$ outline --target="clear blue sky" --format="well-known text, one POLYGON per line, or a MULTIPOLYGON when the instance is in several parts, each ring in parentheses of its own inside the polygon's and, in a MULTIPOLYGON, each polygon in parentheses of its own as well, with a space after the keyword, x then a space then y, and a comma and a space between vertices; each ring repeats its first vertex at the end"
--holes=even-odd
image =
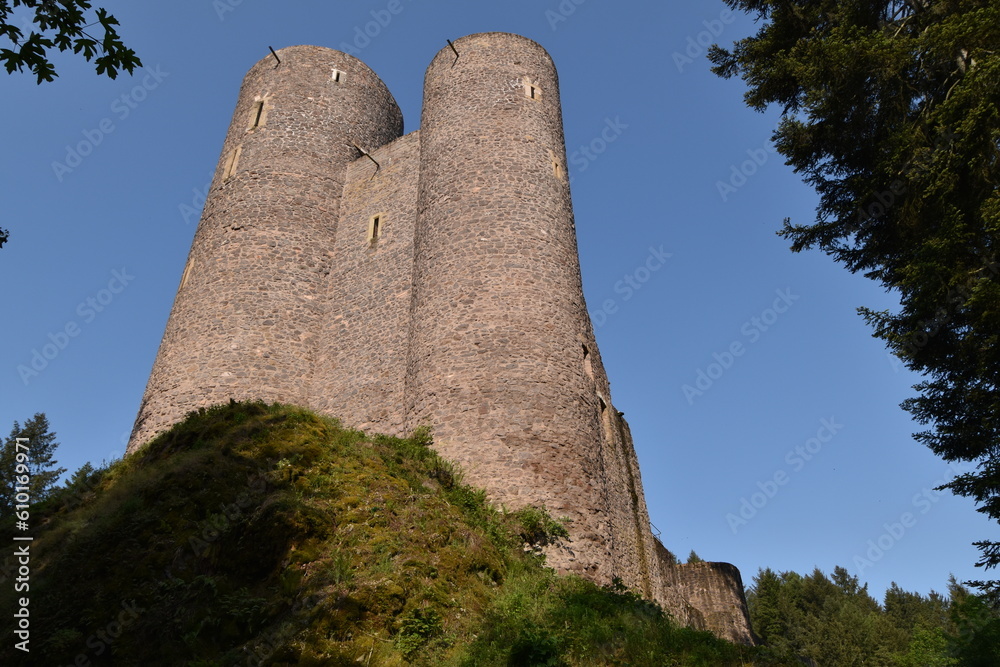
POLYGON ((856 313, 856 307, 892 308, 894 298, 817 252, 793 254, 775 233, 784 217, 812 221, 816 197, 769 147, 776 113, 756 114, 742 104, 743 84, 712 76, 704 56, 709 37, 724 44, 754 31, 751 20, 726 15, 720 2, 662 3, 590 0, 480 2, 381 0, 353 3, 216 0, 133 3, 99 1, 120 19, 125 41, 140 53, 146 71, 106 81, 76 58, 59 57, 57 82, 37 87, 29 75, 1 77, 3 227, 11 229, 11 242, 0 251, 4 306, 0 428, 44 410, 61 441, 60 462, 71 469, 122 455, 196 228, 200 198, 214 169, 244 73, 272 47, 306 44, 352 49, 383 78, 403 109, 407 132, 419 127, 423 71, 447 39, 484 31, 510 31, 533 38, 551 52, 559 71, 585 292, 618 409, 625 412, 634 433, 651 518, 670 550, 735 563, 748 583, 759 567, 806 572, 843 565, 866 581, 878 599, 891 581, 915 591, 945 590, 949 572, 961 579, 982 577, 971 542, 998 534, 970 501, 928 491, 951 474, 948 466, 910 438, 918 428, 898 406, 919 379, 896 366, 856 313), (34 351, 64 343, 40 374, 23 380, 17 366, 30 366, 34 351), (652 249, 672 255, 657 272, 644 269, 652 249))

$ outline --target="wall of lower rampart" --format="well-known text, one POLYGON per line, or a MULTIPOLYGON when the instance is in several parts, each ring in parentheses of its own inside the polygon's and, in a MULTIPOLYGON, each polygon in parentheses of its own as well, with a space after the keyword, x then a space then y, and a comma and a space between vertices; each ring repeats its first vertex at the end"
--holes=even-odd
POLYGON ((698 608, 692 605, 682 584, 682 576, 681 565, 676 558, 659 540, 655 538, 655 545, 661 577, 662 587, 660 594, 655 599, 679 624, 699 630, 709 630, 705 618, 698 608))
POLYGON ((753 645, 755 640, 751 627, 743 585, 739 570, 733 564, 718 562, 679 563, 671 552, 658 543, 658 550, 664 590, 660 603, 680 622, 696 629, 710 631, 717 636, 735 643, 753 645))

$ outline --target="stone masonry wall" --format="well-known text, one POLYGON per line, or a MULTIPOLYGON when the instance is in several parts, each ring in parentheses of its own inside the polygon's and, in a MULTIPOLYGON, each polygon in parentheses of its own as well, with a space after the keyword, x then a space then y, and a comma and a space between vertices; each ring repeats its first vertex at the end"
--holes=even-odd
POLYGON ((620 577, 636 590, 642 591, 651 599, 658 599, 663 586, 638 464, 630 429, 622 414, 609 404, 604 417, 611 422, 611 437, 606 439, 602 454, 606 460, 605 477, 609 490, 609 511, 614 542, 613 551, 616 556, 616 566, 620 577))
POLYGON ((337 239, 332 251, 333 262, 327 286, 328 301, 320 341, 319 358, 310 396, 312 406, 356 428, 395 435, 404 434, 403 391, 407 360, 413 260, 413 240, 419 169, 419 132, 413 132, 371 153, 376 163, 364 157, 348 166, 337 239), (379 217, 379 236, 373 243, 369 237, 373 215, 379 217))
POLYGON ((686 591, 683 585, 681 565, 672 553, 657 539, 655 544, 663 587, 658 601, 661 605, 679 624, 699 630, 709 630, 704 615, 688 600, 686 591))
POLYGON ((197 407, 249 398, 309 405, 309 381, 314 367, 328 275, 332 269, 340 199, 346 166, 360 154, 353 144, 379 147, 402 134, 402 115, 382 81, 362 62, 338 51, 312 46, 297 46, 278 50, 281 62, 270 55, 257 63, 246 75, 187 264, 127 449, 129 453, 197 407), (344 73, 335 81, 333 70, 344 73))
POLYGON ((432 424, 438 451, 461 465, 470 483, 486 488, 495 501, 515 508, 528 504, 544 505, 555 515, 571 518, 572 544, 549 558, 556 567, 606 582, 612 577, 607 507, 600 452, 601 435, 580 358, 578 336, 588 330, 588 319, 583 303, 569 189, 564 173, 565 153, 556 71, 546 51, 526 38, 502 33, 486 33, 455 40, 458 59, 449 47, 438 53, 426 72, 421 127, 421 166, 415 246, 414 294, 407 396, 410 427, 432 424))
POLYGON ((469 483, 485 488, 493 501, 514 508, 534 503, 569 521, 570 541, 547 551, 550 566, 607 584, 616 579, 661 604, 684 622, 741 642, 750 636, 738 570, 725 564, 680 567, 652 535, 631 432, 610 399, 610 388, 584 301, 568 180, 557 75, 549 54, 532 40, 502 32, 464 36, 437 54, 426 71, 422 129, 403 137, 400 110, 379 77, 355 57, 313 46, 288 47, 258 62, 247 74, 129 444, 129 454, 195 409, 237 398, 301 404, 342 420, 349 427, 400 435, 425 424, 432 427, 438 452, 459 464, 469 483))
POLYGON ((750 623, 749 614, 740 572, 733 564, 719 562, 679 563, 669 551, 659 544, 660 564, 665 587, 664 606, 681 622, 697 629, 710 631, 717 636, 735 643, 753 645, 755 641, 750 623))

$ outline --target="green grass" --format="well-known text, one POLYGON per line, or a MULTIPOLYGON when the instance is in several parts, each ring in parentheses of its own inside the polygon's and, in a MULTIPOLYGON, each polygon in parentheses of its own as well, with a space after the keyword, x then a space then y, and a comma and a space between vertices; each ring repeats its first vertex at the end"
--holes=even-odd
MULTIPOLYGON (((459 471, 432 452, 427 431, 406 439, 364 435, 302 409, 258 403, 233 403, 195 413, 134 455, 96 472, 75 488, 63 490, 34 509, 31 596, 32 654, 14 653, 11 623, 2 624, 0 659, 4 664, 237 665, 744 665, 750 650, 672 624, 659 608, 622 589, 603 589, 578 578, 558 577, 543 566, 537 547, 566 535, 563 526, 535 507, 508 514, 491 508, 483 492, 461 484, 459 471)), ((0 585, 2 609, 15 607, 12 581, 0 585)))

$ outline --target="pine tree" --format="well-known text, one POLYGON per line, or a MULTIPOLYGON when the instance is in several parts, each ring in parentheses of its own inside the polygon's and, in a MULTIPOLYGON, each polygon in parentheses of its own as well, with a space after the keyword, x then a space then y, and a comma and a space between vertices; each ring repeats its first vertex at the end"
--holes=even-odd
MULTIPOLYGON (((902 404, 927 429, 914 437, 947 461, 969 461, 977 466, 943 486, 979 502, 979 510, 1000 523, 1000 154, 1000 2, 993 0, 931 2, 924 0, 727 0, 727 4, 759 19, 759 32, 736 43, 731 51, 714 46, 709 53, 716 73, 724 77, 741 76, 748 85, 746 104, 760 112, 773 103, 782 110, 782 120, 774 134, 775 147, 821 196, 814 225, 786 223, 780 232, 797 252, 817 246, 853 272, 861 272, 900 297, 899 312, 858 309, 901 364, 924 376, 915 396, 902 404)), ((1000 541, 983 540, 979 565, 989 568, 1000 565, 1000 541)))
POLYGON ((960 664, 967 667, 994 667, 1000 663, 1000 612, 992 608, 985 597, 972 594, 953 579, 949 584, 951 603, 949 612, 955 631, 949 638, 952 653, 957 656, 960 664))
POLYGON ((764 644, 775 644, 788 633, 788 620, 783 612, 781 598, 782 579, 768 567, 758 571, 747 594, 747 600, 751 619, 751 623, 754 630, 764 644))
POLYGON ((31 504, 45 499, 52 491, 61 475, 65 472, 66 468, 55 468, 54 454, 59 445, 55 433, 49 431, 49 423, 44 413, 37 413, 22 426, 16 421, 0 452, 0 511, 5 517, 12 512, 15 504, 16 488, 19 484, 18 478, 23 474, 18 469, 18 453, 26 455, 25 463, 29 477, 28 486, 31 504))

